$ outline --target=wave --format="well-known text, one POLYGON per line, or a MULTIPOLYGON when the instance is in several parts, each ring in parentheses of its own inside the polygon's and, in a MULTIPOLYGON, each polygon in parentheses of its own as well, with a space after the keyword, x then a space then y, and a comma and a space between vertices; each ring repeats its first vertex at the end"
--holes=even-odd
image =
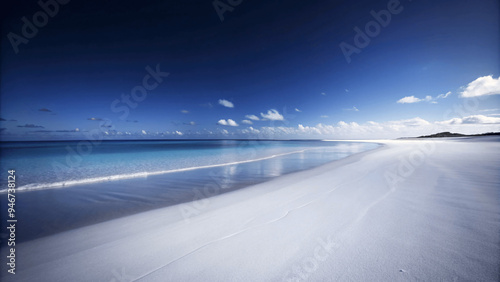
MULTIPOLYGON (((90 178, 75 180, 71 180, 49 183, 34 183, 21 186, 16 188, 16 191, 28 191, 48 189, 63 188, 76 185, 87 184, 111 181, 138 178, 171 173, 218 167, 254 162, 260 161, 293 154, 302 153, 308 150, 313 150, 317 148, 312 148, 279 154, 275 154, 270 156, 254 159, 226 163, 191 167, 167 170, 150 172, 143 172, 128 174, 122 174, 90 178)), ((0 194, 7 193, 8 189, 0 190, 0 194)))

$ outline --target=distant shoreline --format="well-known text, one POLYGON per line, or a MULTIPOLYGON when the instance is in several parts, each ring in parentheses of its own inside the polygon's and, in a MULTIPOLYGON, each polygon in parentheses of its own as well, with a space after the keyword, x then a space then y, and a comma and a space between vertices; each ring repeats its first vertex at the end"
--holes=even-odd
POLYGON ((469 137, 488 136, 495 136, 500 135, 500 132, 491 132, 479 134, 472 134, 470 135, 458 133, 444 132, 440 132, 442 133, 438 133, 429 135, 420 136, 416 137, 403 137, 398 139, 418 138, 434 138, 453 137, 469 137))

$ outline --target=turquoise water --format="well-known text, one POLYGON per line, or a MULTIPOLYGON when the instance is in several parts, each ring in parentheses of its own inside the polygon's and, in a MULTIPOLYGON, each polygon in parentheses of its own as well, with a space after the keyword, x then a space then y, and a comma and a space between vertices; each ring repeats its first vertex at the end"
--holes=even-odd
MULTIPOLYGON (((153 209, 196 201, 241 189, 285 174, 312 168, 357 153, 376 148, 377 144, 345 142, 301 141, 257 141, 210 140, 206 141, 109 141, 90 147, 86 154, 82 149, 82 142, 23 142, 1 143, 1 169, 3 190, 7 185, 7 169, 15 169, 17 189, 16 198, 17 240, 21 242, 153 209)), ((0 206, 7 206, 7 193, 0 193, 0 206)), ((1 218, 7 218, 7 208, 0 210, 1 218)), ((6 221, 1 221, 0 230, 6 230, 6 221)), ((8 235, 0 231, 0 238, 8 235)))
MULTIPOLYGON (((305 141, 248 141, 226 140, 200 140, 195 141, 103 141, 95 144, 90 141, 52 142, 1 142, 1 169, 0 174, 3 180, 7 178, 7 170, 16 169, 17 185, 19 190, 28 190, 70 186, 87 183, 93 183, 111 180, 141 177, 158 174, 171 173, 181 170, 193 170, 215 166, 221 166, 249 162, 257 162, 272 158, 283 158, 290 155, 300 155, 301 160, 279 174, 306 169, 316 165, 338 159, 345 156, 373 148, 378 146, 374 144, 343 142, 305 141)), ((7 184, 4 182, 0 184, 0 190, 5 190, 7 184)), ((270 174, 277 174, 271 170, 270 174)))

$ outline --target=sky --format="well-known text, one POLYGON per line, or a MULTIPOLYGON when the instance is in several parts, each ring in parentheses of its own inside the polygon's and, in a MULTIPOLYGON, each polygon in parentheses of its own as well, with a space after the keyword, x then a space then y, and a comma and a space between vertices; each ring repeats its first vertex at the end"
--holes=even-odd
POLYGON ((3 3, 0 72, 0 140, 168 139, 367 139, 417 136, 446 131, 469 133, 500 131, 500 8, 497 0, 465 1, 386 0, 380 1, 273 1, 223 0, 143 1, 24 0, 11 4, 3 3))

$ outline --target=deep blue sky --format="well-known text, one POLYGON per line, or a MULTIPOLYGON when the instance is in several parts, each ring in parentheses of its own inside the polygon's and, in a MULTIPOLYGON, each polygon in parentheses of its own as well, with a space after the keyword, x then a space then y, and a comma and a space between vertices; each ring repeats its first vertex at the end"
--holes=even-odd
POLYGON ((349 64, 339 46, 343 41, 354 46, 355 27, 362 29, 374 18, 369 11, 386 10, 390 1, 244 1, 231 12, 225 12, 221 21, 211 1, 184 0, 180 1, 92 1, 70 0, 25 44, 19 44, 17 55, 9 39, 9 32, 22 36, 23 15, 30 20, 41 8, 36 1, 22 1, 3 10, 1 66, 1 140, 85 139, 85 132, 93 131, 111 138, 364 138, 394 137, 406 134, 417 127, 426 126, 425 132, 441 129, 439 122, 457 118, 462 121, 445 123, 460 131, 499 130, 500 95, 484 95, 465 111, 453 110, 470 100, 461 96, 465 86, 479 78, 489 76, 497 83, 499 75, 499 5, 497 0, 469 1, 401 1, 391 19, 359 54, 353 54, 349 64), (112 111, 111 104, 142 84, 148 67, 170 73, 157 87, 147 91, 147 96, 122 119, 123 111, 112 111), (416 103, 396 103, 408 95, 423 100, 416 103), (221 105, 220 99, 233 103, 232 108, 221 105), (260 121, 250 120, 245 115, 256 115, 260 121), (270 111, 276 114, 272 117, 264 118, 270 111), (436 97, 450 92, 446 99, 436 97))

